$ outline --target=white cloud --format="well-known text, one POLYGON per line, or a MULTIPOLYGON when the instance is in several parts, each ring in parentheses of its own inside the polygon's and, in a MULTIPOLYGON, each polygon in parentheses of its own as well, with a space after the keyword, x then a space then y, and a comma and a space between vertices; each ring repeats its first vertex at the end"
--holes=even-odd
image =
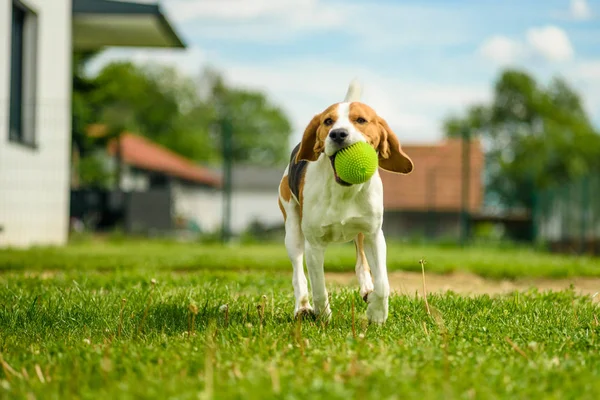
POLYGON ((552 61, 567 61, 573 58, 574 52, 570 41, 565 31, 560 28, 553 26, 545 26, 547 27, 536 28, 532 28, 527 31, 526 36, 527 43, 533 51, 547 60, 552 61))
POLYGON ((566 73, 566 74, 570 82, 573 82, 577 90, 582 96, 584 106, 589 115, 596 118, 596 123, 600 122, 600 115, 598 115, 598 111, 600 108, 600 59, 592 59, 579 62, 566 73))
POLYGON ((391 49, 397 51, 399 47, 439 46, 459 44, 469 40, 466 10, 447 7, 406 3, 364 2, 346 2, 342 0, 325 1, 321 0, 164 0, 167 13, 174 21, 185 25, 187 36, 194 36, 206 39, 220 39, 235 42, 270 43, 281 43, 304 34, 308 35, 325 34, 332 32, 353 38, 355 46, 370 51, 380 52, 391 49), (395 32, 390 32, 391 26, 395 32))
POLYGON ((486 40, 480 47, 479 52, 483 57, 501 65, 506 65, 514 63, 522 57, 524 53, 524 46, 518 42, 504 36, 497 35, 486 40))
POLYGON ((329 5, 317 0, 172 0, 165 3, 167 14, 177 23, 191 23, 197 21, 193 28, 205 37, 235 38, 241 40, 265 39, 278 40, 280 36, 287 37, 297 31, 301 31, 318 28, 326 29, 341 26, 344 18, 343 9, 339 9, 334 5, 329 5))
POLYGON ((98 73, 103 66, 111 62, 124 61, 130 61, 139 64, 156 63, 170 65, 176 67, 181 71, 191 76, 197 75, 206 64, 209 58, 198 46, 192 46, 186 49, 162 49, 158 48, 154 49, 146 48, 111 48, 106 50, 90 61, 86 67, 86 72, 91 75, 98 73))
POLYGON ((198 18, 217 19, 246 20, 269 16, 274 16, 286 13, 291 10, 301 14, 316 8, 318 1, 314 0, 224 0, 217 1, 212 0, 172 0, 166 3, 170 15, 178 22, 186 21, 198 18))
POLYGON ((586 61, 579 64, 577 68, 577 76, 581 79, 594 81, 600 84, 600 60, 595 60, 593 61, 586 61))
POLYGON ((511 39, 505 36, 497 35, 485 40, 479 49, 479 54, 485 58, 497 64, 503 65, 514 64, 522 64, 533 59, 538 58, 548 62, 563 62, 572 60, 574 55, 574 51, 569 38, 564 30, 555 26, 547 26, 528 29, 523 40, 511 39))
POLYGON ((571 0, 570 5, 570 13, 571 17, 577 20, 586 20, 592 18, 592 13, 590 8, 586 0, 571 0))

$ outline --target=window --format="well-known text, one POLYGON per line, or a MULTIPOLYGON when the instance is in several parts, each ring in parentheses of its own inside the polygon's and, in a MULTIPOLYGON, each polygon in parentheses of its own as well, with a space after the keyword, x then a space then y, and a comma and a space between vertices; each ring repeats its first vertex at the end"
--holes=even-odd
POLYGON ((36 89, 37 65, 36 59, 37 51, 37 15, 18 0, 12 0, 12 13, 10 77, 10 103, 9 126, 9 140, 31 146, 35 146, 36 89))

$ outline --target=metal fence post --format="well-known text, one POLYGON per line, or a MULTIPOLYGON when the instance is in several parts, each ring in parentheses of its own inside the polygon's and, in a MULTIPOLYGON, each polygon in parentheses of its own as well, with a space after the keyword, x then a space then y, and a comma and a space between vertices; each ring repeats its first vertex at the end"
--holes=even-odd
POLYGON ((587 222, 589 202, 588 201, 588 191, 589 187, 587 177, 584 177, 581 181, 581 191, 580 224, 580 253, 584 253, 586 246, 586 238, 587 222))
POLYGON ((469 205, 470 183, 470 149, 471 145, 470 140, 470 130, 466 125, 462 131, 462 180, 461 207, 461 227, 460 244, 464 246, 468 240, 469 232, 469 205))
POLYGON ((229 242, 231 237, 231 208, 232 186, 232 160, 233 156, 232 141, 232 129, 231 122, 225 115, 221 121, 222 148, 223 154, 223 168, 224 172, 223 177, 223 201, 222 224, 222 228, 221 232, 222 236, 222 241, 225 243, 229 242))
POLYGON ((534 189, 532 196, 532 218, 531 235, 533 243, 537 243, 538 239, 538 232, 540 221, 540 201, 541 195, 534 189))

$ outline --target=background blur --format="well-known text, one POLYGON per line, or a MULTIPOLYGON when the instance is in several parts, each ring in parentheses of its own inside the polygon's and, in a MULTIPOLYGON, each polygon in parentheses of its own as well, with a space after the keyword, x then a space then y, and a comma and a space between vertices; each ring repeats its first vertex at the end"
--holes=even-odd
POLYGON ((181 0, 145 1, 75 0, 0 0, 0 215, 0 246, 55 245, 77 236, 115 234, 137 236, 163 236, 202 241, 225 240, 253 241, 282 240, 283 224, 277 205, 277 188, 292 147, 298 142, 305 125, 315 113, 342 99, 350 79, 358 77, 364 86, 364 100, 389 122, 417 167, 409 177, 383 173, 386 212, 384 228, 390 239, 460 243, 518 241, 559 251, 599 253, 600 245, 600 2, 587 0, 513 1, 457 1, 181 0))

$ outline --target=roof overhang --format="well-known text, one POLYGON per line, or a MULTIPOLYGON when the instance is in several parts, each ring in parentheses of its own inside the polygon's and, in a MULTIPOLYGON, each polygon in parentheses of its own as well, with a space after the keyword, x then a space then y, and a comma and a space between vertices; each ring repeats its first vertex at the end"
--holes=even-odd
POLYGON ((77 50, 94 50, 109 46, 178 48, 185 48, 185 44, 171 26, 158 4, 151 4, 121 1, 101 0, 73 0, 72 6, 73 20, 73 47, 77 50))

